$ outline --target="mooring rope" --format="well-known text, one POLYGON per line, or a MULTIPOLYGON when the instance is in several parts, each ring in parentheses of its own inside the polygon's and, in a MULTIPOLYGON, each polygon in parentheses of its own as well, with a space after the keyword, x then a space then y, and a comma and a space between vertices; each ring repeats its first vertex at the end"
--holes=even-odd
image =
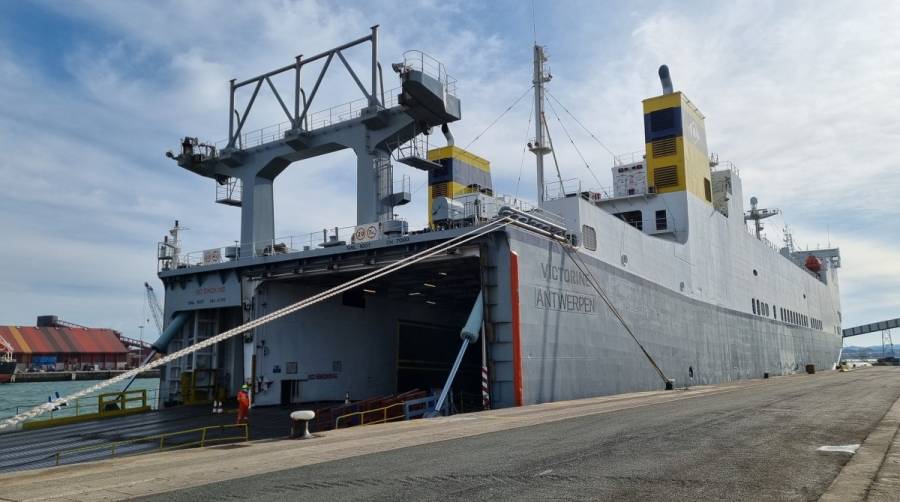
POLYGON ((638 346, 644 355, 659 375, 665 384, 669 384, 669 380, 658 365, 633 332, 628 324, 600 286, 596 279, 574 249, 566 244, 562 244, 565 251, 571 256, 577 268, 588 277, 590 284, 626 331, 632 338, 638 346))
POLYGON ((0 430, 10 427, 29 419, 36 417, 70 401, 89 395, 111 385, 128 379, 142 372, 149 370, 258 327, 366 283, 402 269, 509 225, 513 220, 509 217, 504 217, 402 259, 288 306, 207 339, 109 379, 69 395, 35 407, 30 410, 0 422, 0 430))

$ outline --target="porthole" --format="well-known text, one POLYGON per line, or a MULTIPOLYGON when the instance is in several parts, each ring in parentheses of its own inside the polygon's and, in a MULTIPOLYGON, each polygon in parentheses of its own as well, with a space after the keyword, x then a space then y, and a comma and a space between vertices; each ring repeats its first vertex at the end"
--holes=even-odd
POLYGON ((758 276, 758 271, 755 269, 753 269, 753 274, 754 276, 758 276))

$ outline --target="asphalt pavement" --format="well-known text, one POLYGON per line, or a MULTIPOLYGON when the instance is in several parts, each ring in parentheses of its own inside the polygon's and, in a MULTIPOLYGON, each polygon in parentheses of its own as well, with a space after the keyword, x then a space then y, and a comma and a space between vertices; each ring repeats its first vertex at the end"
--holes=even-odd
MULTIPOLYGON (((851 457, 849 453, 817 451, 818 447, 860 444, 900 396, 900 368, 873 368, 846 373, 828 372, 819 374, 776 378, 721 393, 648 404, 529 426, 434 442, 270 472, 161 493, 144 499, 174 501, 213 500, 489 500, 817 500, 851 457)), ((473 414, 470 418, 473 425, 489 418, 473 414)))

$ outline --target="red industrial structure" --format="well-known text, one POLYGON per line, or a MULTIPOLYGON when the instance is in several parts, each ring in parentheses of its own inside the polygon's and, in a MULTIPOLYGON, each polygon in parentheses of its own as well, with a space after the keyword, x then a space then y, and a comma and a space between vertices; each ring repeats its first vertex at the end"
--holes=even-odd
POLYGON ((113 329, 88 328, 61 321, 54 316, 40 316, 36 326, 0 326, 0 338, 6 339, 13 349, 13 356, 20 372, 33 367, 50 370, 124 369, 127 364, 129 351, 120 339, 120 334, 113 329))

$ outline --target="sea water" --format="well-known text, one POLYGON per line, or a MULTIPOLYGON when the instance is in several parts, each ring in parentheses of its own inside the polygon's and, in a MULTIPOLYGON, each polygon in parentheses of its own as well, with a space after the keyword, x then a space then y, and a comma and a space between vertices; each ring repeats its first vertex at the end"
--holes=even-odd
MULTIPOLYGON (((95 381, 68 381, 36 382, 8 383, 0 384, 0 419, 9 417, 27 411, 33 407, 47 402, 49 397, 55 399, 58 392, 61 398, 98 383, 95 381)), ((148 404, 155 409, 157 405, 157 399, 159 384, 159 378, 139 378, 129 387, 129 391, 147 389, 148 404)), ((128 381, 114 384, 92 395, 121 391, 128 381)), ((97 400, 92 398, 82 398, 83 406, 91 406, 96 407, 97 400)), ((67 408, 76 406, 72 402, 67 408)), ((79 410, 83 413, 90 410, 79 410)))

